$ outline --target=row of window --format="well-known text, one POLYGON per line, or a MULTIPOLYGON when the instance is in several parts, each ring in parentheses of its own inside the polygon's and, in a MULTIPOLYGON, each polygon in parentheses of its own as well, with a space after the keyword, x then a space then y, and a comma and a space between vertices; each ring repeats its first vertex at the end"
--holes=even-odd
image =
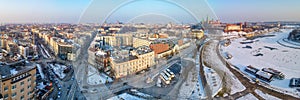
POLYGON ((12 79, 12 81, 16 81, 29 75, 29 73, 25 73, 21 75, 19 75, 19 76, 12 79))
MULTIPOLYGON (((12 90, 16 89, 17 87, 18 86, 14 85, 12 86, 12 90)), ((7 91, 8 90, 8 86, 5 86, 4 89, 4 91, 7 91)), ((28 85, 27 88, 30 89, 31 87, 31 85, 28 85)), ((21 91, 22 93, 24 91, 24 87, 22 92, 22 88, 21 91)))
POLYGON ((124 67, 136 65, 141 66, 143 64, 148 64, 148 61, 140 61, 142 62, 138 61, 140 62, 135 63, 137 62, 132 62, 127 64, 116 66, 119 68, 123 68, 124 67))
MULTIPOLYGON (((17 93, 15 92, 11 94, 12 98, 16 97, 17 93)), ((4 97, 4 99, 7 99, 9 96, 9 94, 5 94, 4 97)), ((34 92, 32 91, 31 91, 27 93, 28 96, 32 94, 34 92)), ((23 95, 19 98, 22 100, 24 99, 24 95, 23 95)), ((20 93, 23 93, 24 89, 25 88, 21 89, 22 92, 20 93)))
MULTIPOLYGON (((9 95, 7 93, 6 95, 5 93, 4 98, 7 99, 9 95)), ((12 96, 13 99, 17 94, 18 93, 13 93, 12 96)), ((21 100, 24 99, 24 95, 23 94, 20 98, 21 100)))

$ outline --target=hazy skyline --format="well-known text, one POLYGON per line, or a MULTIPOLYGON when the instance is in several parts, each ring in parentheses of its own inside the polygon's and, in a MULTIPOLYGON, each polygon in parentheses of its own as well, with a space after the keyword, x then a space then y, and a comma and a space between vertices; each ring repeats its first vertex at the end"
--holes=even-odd
POLYGON ((170 21, 188 23, 200 21, 207 16, 210 16, 210 18, 219 19, 224 22, 258 21, 300 21, 300 12, 298 14, 300 1, 298 0, 206 0, 188 0, 139 0, 135 1, 129 0, 93 0, 95 1, 87 0, 23 0, 0 0, 0 14, 1 16, 0 23, 79 23, 77 22, 84 23, 88 22, 91 23, 100 23, 105 21, 112 22, 120 21, 125 22, 135 22, 135 18, 139 20, 137 22, 143 21, 141 17, 145 17, 145 21, 153 16, 153 21, 161 21, 160 17, 164 19, 168 17, 170 21))

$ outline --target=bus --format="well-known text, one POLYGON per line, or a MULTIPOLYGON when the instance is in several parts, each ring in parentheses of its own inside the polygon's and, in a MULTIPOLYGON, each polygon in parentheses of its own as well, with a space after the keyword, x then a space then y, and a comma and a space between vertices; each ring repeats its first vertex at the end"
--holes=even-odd
POLYGON ((164 82, 164 83, 168 85, 169 83, 170 85, 170 81, 166 79, 169 79, 164 75, 166 74, 160 73, 160 77, 164 82))
POLYGON ((165 70, 172 76, 170 77, 174 78, 175 76, 175 74, 171 71, 168 69, 165 70))

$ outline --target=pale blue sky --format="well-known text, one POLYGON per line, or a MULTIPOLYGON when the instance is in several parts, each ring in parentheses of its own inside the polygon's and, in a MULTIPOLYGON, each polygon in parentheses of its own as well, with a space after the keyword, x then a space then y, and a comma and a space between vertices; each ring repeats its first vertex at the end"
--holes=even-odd
POLYGON ((200 21, 208 15, 212 18, 217 19, 218 17, 221 21, 230 22, 257 21, 300 21, 300 0, 208 0, 208 3, 205 2, 206 0, 139 0, 132 2, 132 0, 94 0, 92 3, 91 0, 0 0, 0 23, 79 23, 77 22, 83 23, 87 22, 96 23, 100 23, 106 21, 114 22, 117 20, 125 22, 132 21, 130 22, 135 22, 135 18, 142 22, 144 17, 145 21, 147 20, 161 21, 160 18, 169 18, 170 21, 175 20, 178 22, 189 23, 200 21))

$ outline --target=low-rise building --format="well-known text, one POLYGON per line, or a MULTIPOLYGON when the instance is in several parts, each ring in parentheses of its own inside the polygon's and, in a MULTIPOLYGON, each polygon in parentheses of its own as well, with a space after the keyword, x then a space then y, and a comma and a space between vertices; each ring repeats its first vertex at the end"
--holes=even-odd
POLYGON ((241 23, 237 24, 227 24, 224 30, 224 32, 227 32, 225 33, 235 31, 239 32, 243 30, 243 24, 241 23))
POLYGON ((256 76, 256 77, 266 81, 269 82, 272 80, 273 75, 269 73, 262 71, 257 71, 256 76))
POLYGON ((289 86, 292 87, 300 87, 300 78, 292 78, 290 81, 290 82, 289 86))
POLYGON ((273 77, 280 79, 284 79, 285 77, 285 75, 281 72, 272 68, 263 68, 262 70, 271 74, 275 76, 273 77))
POLYGON ((155 55, 168 51, 170 49, 169 44, 165 43, 158 43, 156 44, 150 44, 150 48, 155 52, 155 55))
POLYGON ((254 75, 260 70, 258 69, 253 67, 253 66, 250 65, 246 67, 245 71, 254 75))

